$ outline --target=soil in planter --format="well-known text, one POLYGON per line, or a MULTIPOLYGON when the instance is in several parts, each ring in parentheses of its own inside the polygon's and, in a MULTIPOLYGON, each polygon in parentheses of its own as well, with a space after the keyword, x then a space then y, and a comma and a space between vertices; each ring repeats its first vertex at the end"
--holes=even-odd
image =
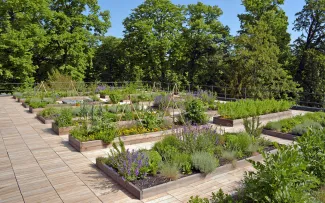
MULTIPOLYGON (((148 176, 144 179, 143 179, 132 181, 132 183, 140 189, 145 189, 149 188, 166 183, 171 182, 172 180, 168 178, 161 176, 159 174, 155 176, 148 176)), ((201 173, 198 171, 193 171, 193 173, 192 174, 188 174, 186 175, 182 174, 179 179, 190 176, 196 174, 201 173)))

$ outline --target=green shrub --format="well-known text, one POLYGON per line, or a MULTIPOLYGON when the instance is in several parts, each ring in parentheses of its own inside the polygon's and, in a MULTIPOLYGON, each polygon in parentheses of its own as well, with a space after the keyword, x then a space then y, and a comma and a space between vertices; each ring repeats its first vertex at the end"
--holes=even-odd
POLYGON ((122 94, 118 92, 111 92, 107 95, 109 95, 110 100, 113 104, 117 104, 118 103, 125 98, 125 95, 122 94))
POLYGON ((186 107, 184 116, 186 121, 189 122, 191 122, 193 124, 206 124, 208 121, 207 115, 205 113, 205 109, 204 104, 201 100, 197 99, 193 99, 185 104, 186 107))
POLYGON ((311 190, 317 187, 319 183, 318 179, 315 176, 308 172, 308 163, 297 149, 297 146, 283 146, 279 148, 277 153, 273 154, 263 154, 264 159, 264 163, 250 161, 256 170, 256 172, 251 171, 246 174, 244 180, 244 191, 246 201, 261 202, 309 202, 311 190))
POLYGON ((231 162, 235 161, 237 157, 236 158, 237 152, 235 151, 229 151, 225 150, 224 152, 223 150, 222 157, 222 158, 230 162, 231 162))
POLYGON ((311 128, 318 130, 323 128, 322 127, 319 123, 318 123, 314 121, 309 120, 305 120, 307 121, 304 121, 304 123, 297 125, 293 128, 291 133, 295 135, 299 135, 300 136, 304 134, 311 128))
POLYGON ((59 115, 60 111, 60 109, 52 107, 48 107, 50 108, 46 108, 39 113, 39 115, 45 118, 46 119, 54 119, 59 115))
POLYGON ((187 174, 191 174, 192 172, 191 156, 189 154, 183 153, 177 153, 173 155, 171 162, 177 166, 177 167, 182 173, 187 174))
POLYGON ((298 138, 297 142, 299 146, 299 151, 301 151, 306 162, 308 162, 307 171, 308 171, 318 177, 320 181, 324 183, 325 181, 325 131, 323 130, 317 129, 313 129, 311 130, 310 130, 302 136, 298 138))
POLYGON ((30 102, 29 105, 30 107, 35 108, 44 108, 49 104, 46 102, 41 101, 43 102, 30 102))
MULTIPOLYGON (((252 140, 252 138, 246 133, 240 133, 238 134, 226 134, 226 149, 230 150, 231 151, 236 151, 240 153, 244 153, 248 152, 248 150, 249 146, 253 143, 252 140)), ((241 158, 240 156, 239 158, 241 158)))
POLYGON ((195 153, 191 155, 191 159, 193 167, 203 173, 207 174, 212 172, 216 169, 219 164, 215 157, 213 157, 210 153, 204 152, 195 152, 195 153))
POLYGON ((293 106, 293 102, 281 100, 279 101, 272 99, 268 99, 270 100, 240 100, 235 102, 219 103, 218 106, 218 112, 223 118, 234 119, 238 119, 256 116, 283 111, 285 111, 289 109, 293 106))
POLYGON ((173 164, 168 162, 164 162, 161 167, 160 174, 165 177, 172 180, 177 180, 179 177, 180 176, 179 171, 176 165, 173 164))
POLYGON ((152 149, 158 152, 162 157, 164 161, 170 161, 175 153, 179 152, 178 151, 179 146, 180 142, 175 136, 166 136, 162 141, 155 143, 152 149))
POLYGON ((58 117, 55 118, 55 122, 58 127, 67 127, 72 126, 72 110, 69 108, 62 108, 58 117))
POLYGON ((141 122, 144 128, 151 130, 156 129, 154 128, 159 128, 161 123, 162 123, 162 120, 158 118, 158 115, 152 112, 145 112, 143 118, 141 122))
POLYGON ((148 165, 149 170, 148 172, 153 175, 156 175, 160 165, 162 161, 162 158, 158 152, 151 150, 149 151, 144 152, 147 154, 149 160, 148 161, 149 167, 148 165))

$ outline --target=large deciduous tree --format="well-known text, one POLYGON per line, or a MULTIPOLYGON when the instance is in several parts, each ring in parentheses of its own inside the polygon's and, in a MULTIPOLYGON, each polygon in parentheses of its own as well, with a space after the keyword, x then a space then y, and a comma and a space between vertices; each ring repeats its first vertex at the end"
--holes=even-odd
POLYGON ((277 46, 278 46, 280 50, 279 57, 279 62, 283 65, 287 65, 288 56, 290 49, 289 50, 290 39, 290 35, 287 31, 288 25, 289 25, 288 21, 288 17, 286 16, 285 12, 280 6, 284 4, 285 0, 241 0, 246 9, 246 13, 238 15, 241 23, 241 29, 240 33, 247 33, 248 25, 253 26, 257 25, 261 21, 267 22, 269 28, 271 32, 270 34, 275 37, 276 41, 275 42, 277 46))
POLYGON ((296 13, 296 19, 294 27, 294 30, 302 32, 302 35, 295 41, 294 52, 296 59, 293 70, 296 74, 295 76, 296 80, 300 82, 305 92, 312 93, 311 95, 307 94, 305 99, 309 100, 318 101, 324 100, 325 87, 324 86, 325 74, 324 76, 325 62, 325 0, 306 0, 306 3, 301 12, 296 13))
POLYGON ((222 14, 222 10, 217 6, 210 6, 199 2, 200 3, 188 5, 186 9, 186 26, 184 26, 181 41, 184 42, 182 51, 183 53, 181 59, 180 57, 181 64, 175 67, 180 73, 182 75, 187 75, 187 79, 191 84, 198 85, 211 84, 220 83, 221 67, 226 65, 224 60, 228 53, 231 39, 228 27, 223 25, 218 19, 222 14))
POLYGON ((132 67, 129 67, 131 72, 135 73, 136 77, 147 80, 166 82, 171 80, 175 75, 171 68, 173 55, 175 55, 176 50, 175 49, 177 41, 179 38, 180 32, 184 18, 181 7, 175 5, 169 0, 147 0, 142 4, 134 9, 130 16, 124 20, 125 32, 124 30, 125 36, 123 43, 127 45, 125 50, 129 58, 131 58, 132 63, 132 67), (142 73, 146 73, 143 75, 138 75, 142 73))
POLYGON ((44 47, 48 42, 44 28, 44 20, 47 19, 50 13, 49 5, 48 1, 42 0, 29 1, 29 0, 8 0, 4 1, 0 1, 0 82, 24 82, 33 81, 33 75, 38 67, 33 60, 34 52, 44 47))
POLYGON ((37 73, 38 78, 46 78, 49 72, 54 69, 58 69, 62 73, 71 75, 75 79, 83 79, 85 74, 86 69, 92 66, 92 59, 94 55, 94 49, 99 39, 99 37, 104 35, 110 26, 109 15, 108 11, 101 12, 97 0, 52 0, 50 4, 51 13, 50 17, 45 22, 44 30, 45 28, 48 39, 48 43, 47 46, 34 56, 34 60, 40 67, 37 73))
POLYGON ((271 29, 266 21, 261 20, 254 25, 246 25, 245 27, 246 31, 235 39, 235 48, 233 60, 233 65, 229 70, 228 74, 230 83, 234 91, 233 94, 243 95, 245 91, 248 95, 256 98, 275 97, 281 97, 286 96, 286 92, 290 90, 294 91, 297 85, 292 79, 281 66, 281 65, 278 61, 280 50, 277 45, 277 41, 271 29))

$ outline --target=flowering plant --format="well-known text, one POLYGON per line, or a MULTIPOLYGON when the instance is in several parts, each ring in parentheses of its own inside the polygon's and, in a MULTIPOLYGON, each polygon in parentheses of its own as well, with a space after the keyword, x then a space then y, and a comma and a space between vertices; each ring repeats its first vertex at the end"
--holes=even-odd
POLYGON ((119 149, 116 144, 117 143, 113 143, 113 148, 110 153, 110 156, 108 157, 107 164, 108 165, 115 169, 118 173, 120 175, 126 180, 129 181, 133 181, 135 180, 144 178, 146 176, 149 169, 149 163, 148 156, 143 152, 136 151, 134 150, 130 151, 129 149, 126 150, 123 142, 120 140, 119 149))

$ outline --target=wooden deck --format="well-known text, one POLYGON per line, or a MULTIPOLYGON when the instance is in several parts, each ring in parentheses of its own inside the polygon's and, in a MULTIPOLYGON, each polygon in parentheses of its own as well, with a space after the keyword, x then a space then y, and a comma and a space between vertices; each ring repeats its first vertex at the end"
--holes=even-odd
MULTIPOLYGON (((210 195, 221 188, 226 192, 231 192, 239 183, 242 178, 245 171, 253 169, 249 167, 237 169, 229 173, 214 177, 205 181, 174 190, 158 196, 140 201, 122 189, 113 181, 98 170, 93 162, 95 157, 90 155, 103 152, 95 152, 92 154, 83 154, 75 151, 67 142, 67 136, 58 136, 53 133, 50 128, 50 124, 43 124, 35 118, 35 114, 28 113, 20 104, 10 97, 0 97, 0 203, 8 202, 17 203, 24 202, 28 203, 45 202, 74 202, 147 202, 187 202, 191 196, 199 195, 206 197, 210 195)), ((146 144, 142 144, 135 147, 146 147, 146 144)), ((136 146, 129 146, 128 147, 133 148, 136 146)))

